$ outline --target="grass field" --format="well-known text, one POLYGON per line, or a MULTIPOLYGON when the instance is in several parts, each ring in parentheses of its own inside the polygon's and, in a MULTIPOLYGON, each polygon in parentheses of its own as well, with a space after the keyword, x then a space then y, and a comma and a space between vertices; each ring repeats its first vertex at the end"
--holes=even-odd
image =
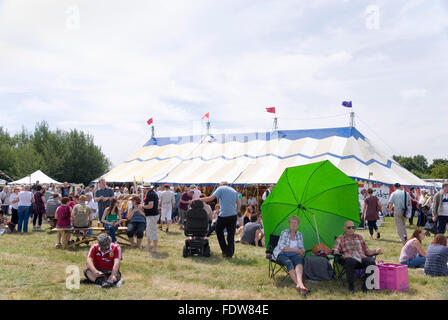
MULTIPOLYGON (((124 281, 123 287, 110 289, 101 289, 91 285, 81 285, 80 290, 67 290, 65 283, 67 266, 76 265, 83 271, 88 250, 87 246, 72 250, 55 249, 56 235, 43 232, 31 232, 27 234, 5 234, 0 237, 0 299, 174 299, 305 299, 300 296, 289 278, 282 282, 279 276, 275 282, 268 277, 268 266, 264 248, 257 248, 236 243, 236 253, 233 259, 222 259, 215 234, 210 238, 212 255, 208 258, 196 257, 182 258, 182 248, 185 237, 175 225, 170 234, 160 233, 160 253, 154 254, 136 249, 123 248, 122 272, 124 281)), ((355 295, 349 295, 345 283, 335 280, 317 283, 304 282, 313 292, 307 299, 388 299, 448 299, 448 278, 432 278, 424 275, 422 270, 409 269, 410 291, 403 293, 384 291, 372 291, 366 294, 360 291, 361 284, 358 280, 355 295)), ((379 257, 386 262, 398 263, 401 245, 396 234, 393 218, 387 218, 381 229, 382 239, 367 242, 370 248, 382 248, 384 254, 379 257)), ((366 240, 368 236, 367 231, 358 231, 366 240)), ((424 244, 426 248, 430 240, 426 238, 424 244)), ((413 229, 408 228, 408 236, 413 229)), ((48 228, 46 223, 43 227, 48 228)))

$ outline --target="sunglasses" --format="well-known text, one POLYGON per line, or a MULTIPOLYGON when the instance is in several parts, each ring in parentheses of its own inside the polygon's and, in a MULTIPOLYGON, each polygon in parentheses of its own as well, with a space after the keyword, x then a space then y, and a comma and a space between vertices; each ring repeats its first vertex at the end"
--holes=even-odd
POLYGON ((346 228, 350 230, 350 229, 354 229, 354 226, 347 226, 346 228))

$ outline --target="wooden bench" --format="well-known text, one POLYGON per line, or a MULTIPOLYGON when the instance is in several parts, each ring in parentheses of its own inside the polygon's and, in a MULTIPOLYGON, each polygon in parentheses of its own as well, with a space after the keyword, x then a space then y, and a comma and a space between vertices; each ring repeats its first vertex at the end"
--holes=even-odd
MULTIPOLYGON (((62 234, 61 244, 63 249, 77 247, 82 244, 90 245, 91 242, 95 242, 100 234, 107 232, 103 227, 91 227, 87 228, 54 228, 50 231, 55 232, 61 232, 62 234), (77 239, 73 243, 69 243, 69 239, 72 234, 76 235, 77 239), (92 234, 89 234, 89 231, 92 231, 92 234)), ((116 232, 117 244, 129 246, 130 244, 129 240, 126 235, 127 227, 119 227, 116 232)))

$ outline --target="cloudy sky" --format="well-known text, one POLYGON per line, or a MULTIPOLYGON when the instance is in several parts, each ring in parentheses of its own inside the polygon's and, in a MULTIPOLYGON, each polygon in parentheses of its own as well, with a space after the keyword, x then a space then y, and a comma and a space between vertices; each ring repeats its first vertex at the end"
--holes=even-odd
POLYGON ((341 106, 342 100, 352 100, 356 116, 356 127, 386 153, 407 155, 422 154, 429 158, 448 157, 446 138, 448 95, 448 1, 402 0, 314 0, 225 0, 158 1, 64 0, 0 0, 0 124, 14 134, 23 127, 32 131, 36 122, 46 120, 52 129, 77 128, 91 133, 106 155, 116 164, 125 160, 149 139, 151 133, 145 120, 154 117, 157 136, 166 136, 204 132, 203 114, 210 112, 213 131, 264 131, 272 128, 272 116, 264 112, 267 106, 277 107, 280 129, 293 129, 347 126, 349 122, 348 110, 341 106))

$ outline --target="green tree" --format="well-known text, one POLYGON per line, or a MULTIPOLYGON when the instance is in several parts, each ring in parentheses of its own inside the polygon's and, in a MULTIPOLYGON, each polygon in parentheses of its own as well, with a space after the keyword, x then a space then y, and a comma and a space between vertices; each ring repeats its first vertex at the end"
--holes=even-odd
POLYGON ((448 179, 448 160, 438 159, 443 161, 438 161, 436 164, 431 166, 431 175, 430 173, 431 178, 440 179, 448 179))
POLYGON ((41 156, 34 148, 33 143, 29 143, 25 144, 21 144, 16 150, 16 154, 13 166, 14 172, 16 172, 19 177, 22 177, 30 174, 42 168, 43 160, 41 156))
POLYGON ((12 168, 14 163, 15 157, 14 144, 14 139, 10 136, 8 132, 1 127, 0 128, 0 170, 4 171, 7 175, 16 178, 14 172, 12 168))
POLYGON ((416 175, 421 178, 426 178, 429 174, 430 173, 428 165, 428 161, 423 155, 419 155, 411 157, 397 156, 394 155, 393 158, 396 161, 402 166, 416 175))
POLYGON ((103 155, 100 148, 94 144, 93 137, 75 129, 64 135, 64 144, 67 148, 64 157, 64 171, 66 175, 64 180, 69 181, 77 181, 86 184, 107 172, 111 165, 110 161, 103 155))
POLYGON ((0 169, 10 176, 16 179, 21 178, 39 169, 60 182, 66 181, 85 184, 102 175, 109 170, 111 163, 103 153, 100 148, 94 144, 93 137, 80 131, 74 130, 67 132, 58 129, 55 131, 50 130, 48 125, 45 121, 36 124, 34 132, 30 133, 23 128, 21 132, 12 136, 0 126, 0 169))
POLYGON ((434 159, 432 163, 429 167, 428 169, 430 173, 431 172, 432 172, 434 168, 444 164, 448 164, 448 159, 434 159))

